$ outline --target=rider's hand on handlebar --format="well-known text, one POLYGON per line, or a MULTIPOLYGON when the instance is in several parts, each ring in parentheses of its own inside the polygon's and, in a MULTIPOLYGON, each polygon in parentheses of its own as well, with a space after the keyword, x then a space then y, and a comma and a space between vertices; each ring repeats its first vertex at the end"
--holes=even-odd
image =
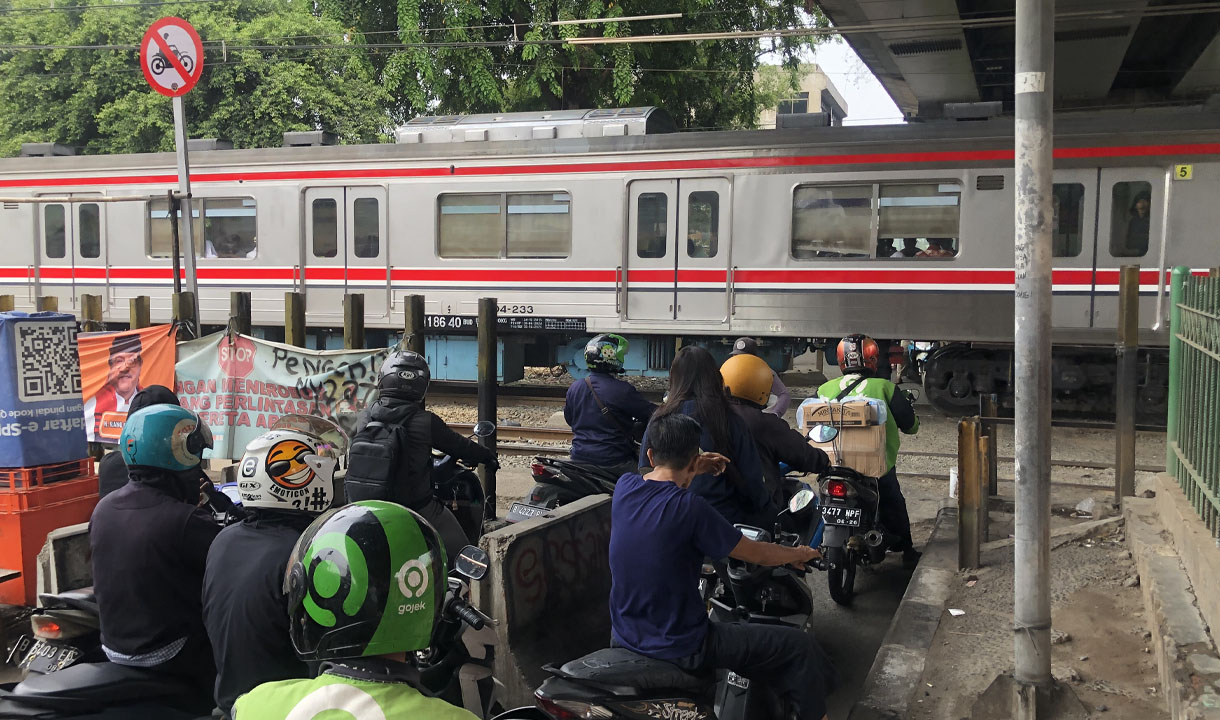
POLYGON ((808 546, 799 546, 792 548, 798 559, 789 564, 793 567, 800 570, 804 570, 808 564, 822 557, 820 551, 808 546))
POLYGON ((718 453, 710 452, 703 452, 695 459, 695 474, 704 474, 721 475, 725 470, 730 460, 725 456, 718 453))

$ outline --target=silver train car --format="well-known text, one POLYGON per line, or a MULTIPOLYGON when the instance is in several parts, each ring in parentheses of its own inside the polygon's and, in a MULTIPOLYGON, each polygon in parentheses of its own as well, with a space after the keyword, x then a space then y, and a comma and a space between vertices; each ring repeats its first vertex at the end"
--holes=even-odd
MULTIPOLYGON (((726 340, 746 334, 762 337, 773 364, 850 332, 940 344, 923 367, 928 397, 945 409, 973 406, 980 392, 1008 394, 1013 333, 1013 145, 1011 121, 674 134, 660 110, 636 109, 416 119, 399 131, 396 143, 194 152, 191 157, 201 322, 213 326, 228 322, 230 290, 252 291, 254 326, 272 340, 282 333, 284 291, 305 293, 308 322, 319 345, 341 324, 343 293, 364 293, 367 325, 389 337, 402 326, 404 295, 425 295, 430 354, 442 377, 472 376, 473 322, 479 296, 497 298, 504 340, 504 378, 518 377, 520 365, 569 363, 592 332, 614 331, 633 338, 632 372, 664 372, 678 337, 726 352, 726 340)), ((1162 277, 1176 264, 1202 269, 1219 263, 1220 116, 1200 111, 1056 118, 1053 308, 1056 400, 1064 409, 1105 410, 1112 389, 1119 266, 1140 265, 1144 407, 1163 408, 1166 332, 1156 316, 1162 277)), ((1 293, 15 294, 17 310, 32 310, 37 296, 58 295, 61 310, 75 310, 84 294, 101 294, 107 322, 126 324, 129 298, 151 295, 154 320, 169 319, 172 278, 167 192, 177 186, 173 153, 0 159, 1 293), (147 198, 104 204, 103 196, 147 198)))

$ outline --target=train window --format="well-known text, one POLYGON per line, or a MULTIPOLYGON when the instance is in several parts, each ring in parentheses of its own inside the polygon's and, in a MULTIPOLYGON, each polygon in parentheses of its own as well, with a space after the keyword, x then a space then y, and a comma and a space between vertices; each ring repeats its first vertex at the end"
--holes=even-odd
POLYGON ((1112 188, 1110 255, 1114 257, 1142 257, 1148 253, 1152 196, 1150 183, 1141 181, 1116 182, 1112 188))
POLYGON ((332 198, 315 198, 312 203, 312 252, 315 258, 333 258, 337 256, 338 250, 338 234, 337 201, 332 198))
POLYGON ((695 191, 688 196, 688 214, 687 253, 689 258, 714 258, 718 252, 719 212, 718 214, 719 193, 712 191, 695 191))
POLYGON ((99 205, 95 203, 80 204, 78 209, 79 251, 82 258, 99 258, 101 253, 100 226, 100 212, 99 205))
POLYGON ((570 255, 572 232, 571 228, 570 197, 568 193, 507 194, 507 257, 560 258, 570 255))
POLYGON ((872 245, 873 185, 851 185, 847 186, 806 186, 797 188, 793 196, 791 255, 797 259, 806 259, 818 257, 867 257, 872 245))
POLYGON ((255 200, 248 198, 207 198, 202 200, 204 207, 204 230, 205 258, 254 258, 257 253, 257 222, 255 200))
POLYGON ((44 217, 43 227, 45 246, 45 253, 48 258, 59 259, 64 258, 66 254, 66 222, 64 206, 59 204, 49 204, 44 206, 44 217))
MULTIPOLYGON (((164 199, 151 200, 147 205, 147 255, 152 258, 167 258, 171 256, 172 236, 168 201, 164 199)), ((202 212, 203 201, 197 198, 192 203, 192 226, 196 257, 202 257, 204 253, 204 240, 202 212)), ((181 227, 183 209, 179 207, 179 223, 181 227)), ((185 238, 180 238, 180 242, 185 243, 185 238)))
POLYGON ((499 258, 502 254, 505 236, 503 206, 503 194, 447 194, 439 196, 438 253, 441 257, 499 258))
POLYGON ((950 258, 958 254, 958 238, 960 223, 960 185, 953 183, 920 183, 916 184, 881 184, 879 188, 878 211, 878 257, 889 253, 891 257, 950 258))
POLYGON ((1052 200, 1053 212, 1052 237, 1053 257, 1078 257, 1082 251, 1082 241, 1084 213, 1084 185, 1077 183, 1053 184, 1052 200))
POLYGON ((364 197, 355 199, 353 206, 354 244, 354 255, 359 258, 377 258, 380 253, 380 222, 379 203, 378 199, 371 197, 364 197))
POLYGON ((641 258, 663 258, 667 252, 667 234, 668 196, 664 193, 641 193, 637 200, 637 256, 641 258))

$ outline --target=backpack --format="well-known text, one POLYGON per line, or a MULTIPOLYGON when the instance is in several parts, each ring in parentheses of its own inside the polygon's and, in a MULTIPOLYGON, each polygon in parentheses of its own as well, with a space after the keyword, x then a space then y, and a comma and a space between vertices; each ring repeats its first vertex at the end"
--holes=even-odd
POLYGON ((344 483, 347 502, 367 500, 392 500, 392 487, 401 463, 399 455, 402 446, 401 425, 370 421, 353 438, 349 453, 348 467, 344 483))

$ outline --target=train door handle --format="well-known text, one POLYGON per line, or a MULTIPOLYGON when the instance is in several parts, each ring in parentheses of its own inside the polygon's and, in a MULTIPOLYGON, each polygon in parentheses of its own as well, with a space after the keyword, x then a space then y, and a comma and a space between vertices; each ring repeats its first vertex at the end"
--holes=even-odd
POLYGON ((674 305, 672 304, 671 303, 668 307, 668 312, 672 313, 674 310, 674 305))
POLYGON ((683 306, 679 305, 677 307, 677 312, 681 312, 683 306))
POLYGON ((616 314, 621 314, 621 303, 622 281, 622 266, 617 266, 615 272, 615 294, 616 314))

